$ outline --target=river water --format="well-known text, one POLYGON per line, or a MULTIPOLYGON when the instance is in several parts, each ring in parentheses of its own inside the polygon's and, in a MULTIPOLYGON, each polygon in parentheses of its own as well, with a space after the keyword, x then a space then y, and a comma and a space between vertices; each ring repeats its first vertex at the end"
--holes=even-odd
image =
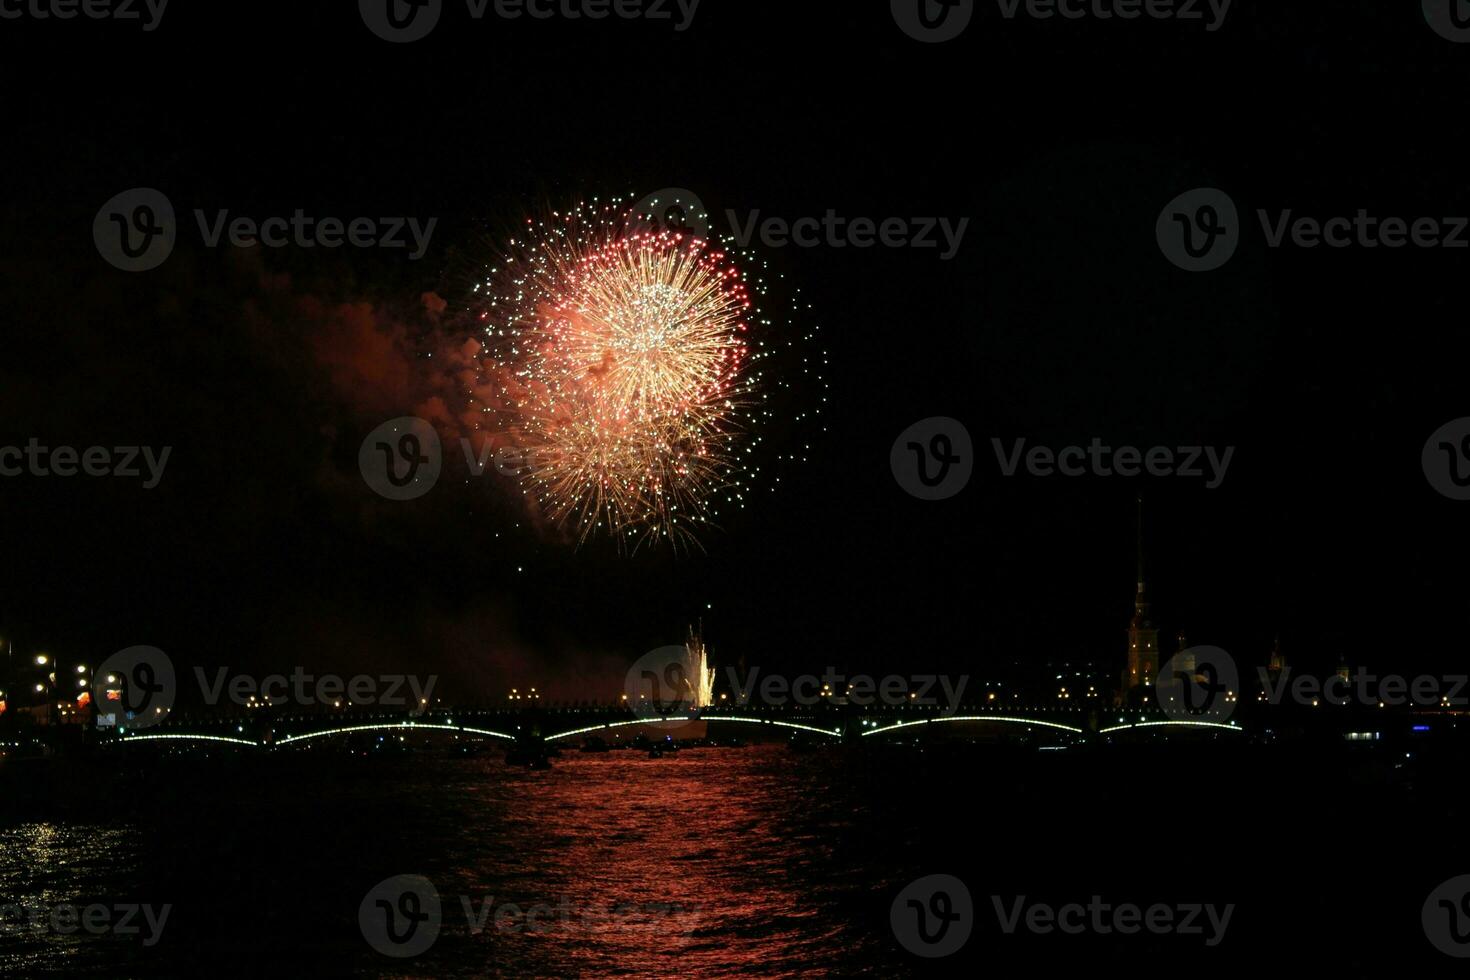
POLYGON ((862 787, 834 777, 832 757, 769 746, 688 750, 656 760, 632 751, 563 755, 549 772, 507 766, 498 754, 460 759, 433 754, 363 759, 324 754, 262 764, 229 759, 167 763, 129 783, 128 799, 73 799, 63 819, 13 819, 0 832, 0 884, 12 905, 173 904, 156 944, 144 948, 147 926, 132 938, 14 927, 0 939, 0 974, 109 976, 224 971, 437 976, 706 975, 737 969, 764 976, 802 975, 839 957, 857 974, 890 975, 901 967, 895 951, 884 954, 882 936, 850 913, 854 902, 886 888, 898 865, 863 841, 862 787), (358 921, 363 897, 377 882, 406 874, 427 879, 441 899, 438 939, 413 960, 396 960, 370 947, 358 921))
POLYGON ((498 752, 462 758, 429 744, 410 754, 360 757, 324 749, 286 754, 0 764, 0 976, 82 976, 898 976, 1151 961, 1177 976, 1228 975, 1268 954, 1280 965, 1318 963, 1354 968, 1433 957, 1418 921, 1423 898, 1439 881, 1466 870, 1462 802, 1396 776, 1390 753, 1304 759, 1207 745, 1143 755, 986 747, 793 750, 783 745, 689 749, 657 759, 631 751, 561 755, 546 772, 508 765, 498 752), (1109 902, 1233 904, 1230 930, 1212 947, 1201 936, 1008 934, 999 915, 1017 901, 1087 902, 1095 895, 1109 902), (919 876, 958 875, 973 893, 974 934, 955 956, 927 961, 903 946, 889 921, 896 895, 919 876), (123 905, 150 905, 160 929, 137 913, 138 933, 67 931, 27 910, 102 905, 116 924, 123 905), (438 913, 418 923, 409 946, 383 946, 385 915, 428 915, 428 905, 400 902, 405 886, 438 903, 438 913))

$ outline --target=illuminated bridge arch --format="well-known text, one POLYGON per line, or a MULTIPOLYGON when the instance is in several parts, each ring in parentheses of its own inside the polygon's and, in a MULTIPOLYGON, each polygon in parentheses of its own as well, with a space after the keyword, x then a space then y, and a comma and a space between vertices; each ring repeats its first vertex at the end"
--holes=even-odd
POLYGON ((1233 723, 1173 720, 1165 721, 1142 721, 1134 723, 1127 723, 1100 729, 1098 734, 1108 734, 1137 729, 1171 728, 1190 729, 1210 729, 1242 733, 1246 730, 1233 723))
POLYGON ((484 729, 444 724, 397 722, 349 726, 285 736, 277 739, 274 744, 279 746, 307 741, 313 739, 360 732, 377 731, 399 732, 432 730, 460 734, 476 735, 487 738, 496 738, 515 741, 518 736, 484 729))
POLYGON ((692 717, 641 719, 604 723, 547 736, 546 741, 590 734, 622 727, 641 725, 656 725, 670 723, 713 722, 763 725, 803 731, 835 738, 841 735, 840 729, 825 729, 799 723, 768 719, 722 716, 692 717))
POLYGON ((168 741, 180 740, 194 742, 209 742, 226 743, 259 748, 262 744, 256 741, 233 737, 202 734, 172 733, 155 733, 153 734, 129 734, 116 741, 104 744, 125 745, 141 742, 168 741))
POLYGON ((988 722, 1039 727, 1063 731, 1074 734, 1084 734, 1083 728, 1051 721, 1007 716, 976 715, 978 716, 949 716, 896 723, 862 732, 863 737, 889 733, 897 730, 937 724, 965 722, 988 722))

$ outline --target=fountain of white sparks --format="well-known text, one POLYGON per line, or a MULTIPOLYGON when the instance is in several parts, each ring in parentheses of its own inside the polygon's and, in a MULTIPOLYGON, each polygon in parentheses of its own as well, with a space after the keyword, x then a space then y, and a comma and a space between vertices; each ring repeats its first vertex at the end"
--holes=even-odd
POLYGON ((713 702, 713 688, 716 670, 708 665, 708 652, 704 644, 701 633, 697 633, 691 629, 689 637, 686 642, 683 672, 685 686, 684 699, 696 710, 710 706, 713 702))

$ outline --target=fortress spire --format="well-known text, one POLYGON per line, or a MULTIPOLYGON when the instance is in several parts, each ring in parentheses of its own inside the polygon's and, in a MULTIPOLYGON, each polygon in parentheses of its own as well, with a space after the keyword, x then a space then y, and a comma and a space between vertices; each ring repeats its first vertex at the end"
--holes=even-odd
POLYGON ((1136 545, 1137 563, 1137 579, 1138 595, 1143 596, 1145 589, 1143 543, 1143 503, 1141 494, 1136 497, 1137 515, 1136 521, 1137 541, 1136 545))
POLYGON ((1157 631, 1149 615, 1149 603, 1146 590, 1144 566, 1142 496, 1136 497, 1136 558, 1137 564, 1135 610, 1127 632, 1129 645, 1126 664, 1123 670, 1119 701, 1124 705, 1140 696, 1134 692, 1150 688, 1158 672, 1158 658, 1157 631))

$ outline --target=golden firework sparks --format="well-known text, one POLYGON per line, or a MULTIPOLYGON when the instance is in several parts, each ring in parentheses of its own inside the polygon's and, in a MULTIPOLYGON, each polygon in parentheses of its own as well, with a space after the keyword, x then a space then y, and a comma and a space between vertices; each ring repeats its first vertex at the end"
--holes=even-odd
POLYGON ((747 417, 758 404, 759 382, 748 337, 751 302, 745 280, 728 253, 709 241, 671 232, 627 230, 626 217, 606 206, 530 225, 530 234, 501 269, 493 270, 481 299, 487 368, 505 379, 509 433, 522 454, 524 490, 556 524, 570 527, 581 541, 601 526, 622 540, 671 539, 676 545, 694 543, 697 526, 711 522, 713 501, 723 492, 740 497, 739 442, 748 436, 747 417))

